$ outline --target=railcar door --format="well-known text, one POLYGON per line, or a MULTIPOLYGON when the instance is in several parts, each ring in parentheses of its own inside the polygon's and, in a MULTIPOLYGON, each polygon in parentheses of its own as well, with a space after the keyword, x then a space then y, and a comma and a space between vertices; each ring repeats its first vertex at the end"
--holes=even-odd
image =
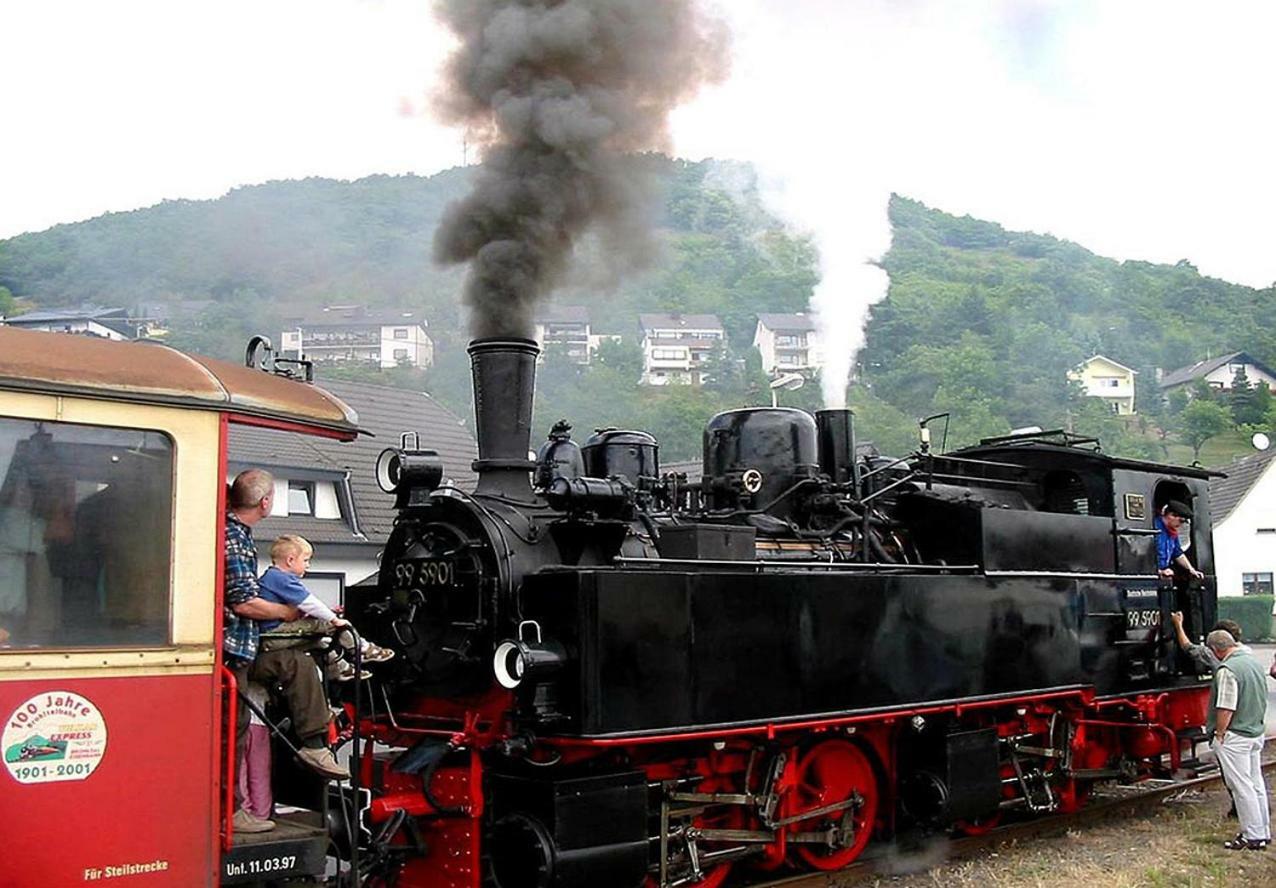
POLYGON ((94 883, 195 886, 212 884, 217 871, 219 757, 215 635, 216 533, 219 480, 219 417, 216 412, 17 392, 0 392, 0 758, 0 886, 64 886, 94 883))

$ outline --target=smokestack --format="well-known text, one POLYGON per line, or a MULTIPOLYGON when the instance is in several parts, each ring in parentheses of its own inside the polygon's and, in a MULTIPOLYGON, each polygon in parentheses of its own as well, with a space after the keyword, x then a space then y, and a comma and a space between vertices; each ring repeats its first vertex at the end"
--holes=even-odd
POLYGON ((479 478, 476 492, 524 500, 532 499, 529 474, 535 466, 529 455, 536 361, 540 349, 533 340, 518 338, 490 338, 471 341, 468 350, 471 357, 477 438, 479 457, 472 465, 479 478))
POLYGON ((824 409, 816 412, 815 416, 817 428, 819 465, 821 472, 827 475, 836 483, 842 484, 853 482, 858 490, 859 470, 855 455, 854 414, 850 409, 824 409))

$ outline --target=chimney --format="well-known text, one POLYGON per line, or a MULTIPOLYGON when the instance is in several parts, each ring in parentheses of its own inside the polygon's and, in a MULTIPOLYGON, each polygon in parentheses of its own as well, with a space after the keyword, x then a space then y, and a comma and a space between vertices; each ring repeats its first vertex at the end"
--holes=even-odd
POLYGON ((815 414, 820 470, 838 484, 852 483, 858 491, 859 479, 859 469, 857 461, 853 410, 843 408, 819 410, 815 414))
POLYGON ((479 457, 472 465, 479 477, 476 493, 502 496, 525 501, 532 498, 529 474, 536 466, 529 453, 536 361, 540 350, 533 340, 518 338, 487 338, 471 341, 468 350, 471 357, 477 438, 479 457))

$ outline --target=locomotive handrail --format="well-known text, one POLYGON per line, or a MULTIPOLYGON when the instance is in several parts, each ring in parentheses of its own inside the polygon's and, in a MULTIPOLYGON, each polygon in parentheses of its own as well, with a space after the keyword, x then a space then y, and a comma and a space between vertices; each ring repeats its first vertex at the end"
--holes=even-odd
POLYGON ((697 725, 677 733, 661 728, 584 736, 546 736, 544 740, 558 747, 593 747, 602 748, 627 744, 643 744, 700 739, 704 737, 723 738, 762 734, 771 739, 784 732, 812 728, 824 729, 854 725, 884 718, 900 721, 919 715, 925 716, 950 711, 959 717, 966 712, 1011 705, 1017 702, 1053 700, 1076 698, 1087 706, 1094 698, 1094 686, 1089 684, 1072 684, 1042 689, 1034 692, 1017 691, 966 698, 952 698, 916 704, 872 708, 854 712, 842 711, 798 716, 747 723, 738 722, 697 725))
POLYGON ((224 851, 229 851, 233 844, 234 830, 233 832, 234 798, 236 782, 236 741, 238 708, 237 704, 238 684, 233 672, 223 664, 220 666, 222 685, 226 692, 223 696, 227 710, 226 752, 224 814, 222 847, 224 851))
POLYGON ((1035 487, 1035 482, 1002 478, 980 477, 974 480, 970 476, 948 473, 934 472, 930 475, 935 478, 966 481, 977 480, 982 484, 989 485, 1003 485, 1012 486, 1035 487))
POLYGON ((613 563, 636 566, 696 565, 732 566, 742 568, 799 568, 829 570, 868 570, 921 571, 973 573, 980 571, 979 565, 943 565, 900 563, 861 562, 787 561, 761 560, 744 561, 716 559, 641 558, 628 556, 614 556, 613 563))
POLYGON ((918 473, 913 472, 903 478, 897 480, 878 490, 860 499, 861 504, 867 504, 878 497, 914 480, 919 477, 918 473))
POLYGON ((932 456, 937 461, 945 461, 975 465, 1022 470, 1026 467, 1022 464, 1001 462, 996 460, 956 456, 951 453, 943 453, 932 456))
POLYGON ((990 577, 1080 577, 1096 579, 1127 580, 1135 579, 1153 582, 1158 582, 1159 578, 1153 574, 1141 573, 1132 573, 1128 574, 1075 571, 1041 571, 1019 570, 989 570, 984 573, 990 577))

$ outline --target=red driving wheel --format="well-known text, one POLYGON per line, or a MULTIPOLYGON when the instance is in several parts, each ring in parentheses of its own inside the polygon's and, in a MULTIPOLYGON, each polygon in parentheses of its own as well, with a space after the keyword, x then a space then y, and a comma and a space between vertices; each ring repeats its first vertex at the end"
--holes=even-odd
POLYGON ((986 835, 999 826, 1001 821, 1001 812, 997 811, 982 817, 970 819, 959 819, 953 823, 953 829, 965 836, 973 837, 986 835))
MULTIPOLYGON (((857 795, 861 803, 849 809, 854 831, 853 841, 848 847, 834 849, 812 844, 794 844, 790 846, 801 860, 814 869, 830 871, 845 867, 857 858, 870 840, 879 800, 876 776, 868 758, 860 748, 847 740, 827 740, 813 747, 799 760, 791 809, 796 814, 845 801, 857 795)), ((791 832, 808 832, 826 828, 830 822, 839 821, 848 812, 841 811, 799 822, 790 827, 791 832)))

